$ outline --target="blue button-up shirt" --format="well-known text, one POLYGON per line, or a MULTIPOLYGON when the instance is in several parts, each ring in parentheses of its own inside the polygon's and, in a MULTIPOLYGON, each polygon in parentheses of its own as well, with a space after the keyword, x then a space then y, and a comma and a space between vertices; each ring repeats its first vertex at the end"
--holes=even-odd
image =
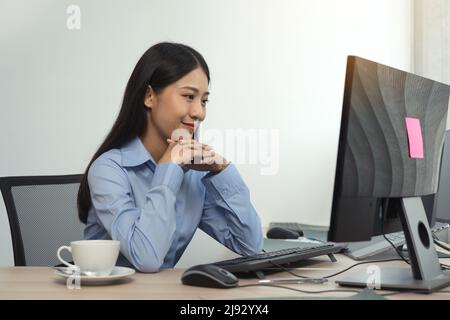
POLYGON ((84 239, 112 239, 120 241, 120 253, 117 265, 131 266, 143 272, 156 272, 161 268, 172 268, 182 255, 198 227, 236 253, 246 255, 259 253, 262 249, 263 238, 260 220, 250 200, 249 190, 234 165, 230 164, 222 171, 215 174, 189 170, 185 172, 179 165, 170 162, 157 164, 139 139, 137 136, 121 148, 107 151, 93 162, 88 172, 88 180, 92 202, 84 234, 84 239))

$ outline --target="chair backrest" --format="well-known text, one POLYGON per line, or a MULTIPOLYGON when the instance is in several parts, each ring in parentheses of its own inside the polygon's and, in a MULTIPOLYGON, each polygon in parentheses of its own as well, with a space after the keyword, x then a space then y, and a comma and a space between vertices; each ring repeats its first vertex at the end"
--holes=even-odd
POLYGON ((7 212, 10 225, 15 266, 52 266, 60 263, 56 256, 56 251, 60 245, 69 245, 71 241, 82 239, 85 225, 79 221, 76 201, 81 175, 66 175, 62 176, 39 176, 17 177, 6 177, 0 178, 0 186, 7 212))

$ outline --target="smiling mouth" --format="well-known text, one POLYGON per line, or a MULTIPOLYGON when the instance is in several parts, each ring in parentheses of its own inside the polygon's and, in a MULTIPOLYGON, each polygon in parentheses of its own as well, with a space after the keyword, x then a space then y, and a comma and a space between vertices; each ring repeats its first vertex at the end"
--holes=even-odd
POLYGON ((181 121, 182 124, 193 129, 194 129, 194 124, 192 123, 193 124, 182 122, 181 121))
POLYGON ((193 123, 191 123, 181 122, 184 126, 192 130, 193 132, 195 128, 195 127, 193 123))

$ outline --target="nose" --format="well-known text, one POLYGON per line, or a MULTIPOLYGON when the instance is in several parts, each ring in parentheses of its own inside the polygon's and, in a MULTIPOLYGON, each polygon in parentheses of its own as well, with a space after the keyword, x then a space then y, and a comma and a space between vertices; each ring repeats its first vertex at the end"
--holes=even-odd
POLYGON ((192 104, 192 105, 189 111, 189 115, 192 119, 200 121, 203 121, 205 117, 205 111, 201 104, 201 100, 200 102, 192 104))

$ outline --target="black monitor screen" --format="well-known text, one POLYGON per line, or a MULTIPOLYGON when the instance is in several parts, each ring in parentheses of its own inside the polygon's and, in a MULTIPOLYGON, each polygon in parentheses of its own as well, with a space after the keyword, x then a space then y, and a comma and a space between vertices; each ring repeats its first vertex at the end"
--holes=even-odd
POLYGON ((423 77, 358 57, 350 56, 348 60, 335 181, 329 239, 333 241, 362 241, 378 234, 401 230, 401 226, 398 220, 399 198, 405 197, 431 195, 437 191, 440 164, 449 98, 449 86, 423 77))

